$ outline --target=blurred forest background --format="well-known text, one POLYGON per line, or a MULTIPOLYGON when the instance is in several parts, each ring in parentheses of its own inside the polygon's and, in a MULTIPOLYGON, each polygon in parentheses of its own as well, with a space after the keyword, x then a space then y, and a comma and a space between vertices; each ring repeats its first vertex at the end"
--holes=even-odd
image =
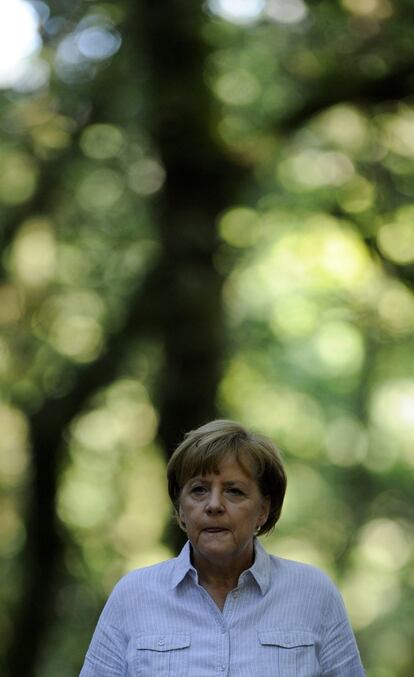
POLYGON ((0 238, 0 364, 2 400, 0 406, 0 671, 8 677, 76 677, 104 600, 123 572, 173 556, 181 541, 173 526, 164 481, 165 462, 184 432, 216 416, 234 418, 274 438, 283 449, 289 478, 288 495, 280 527, 263 541, 269 552, 314 563, 334 577, 345 598, 369 677, 411 677, 414 673, 414 535, 413 531, 414 451, 414 18, 411 0, 124 0, 109 2, 78 0, 3 0, 0 10, 0 238))

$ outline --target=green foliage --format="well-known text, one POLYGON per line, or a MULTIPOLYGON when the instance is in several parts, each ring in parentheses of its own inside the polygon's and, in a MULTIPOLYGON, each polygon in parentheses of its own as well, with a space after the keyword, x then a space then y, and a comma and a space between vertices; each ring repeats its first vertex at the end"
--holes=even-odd
POLYGON ((166 3, 166 15, 146 10, 145 3, 78 3, 34 3, 42 28, 43 49, 28 61, 26 72, 0 96, 0 207, 2 254, 0 265, 0 366, 2 401, 0 408, 0 634, 12 647, 14 619, 41 528, 35 505, 44 478, 51 522, 44 525, 50 544, 53 584, 46 594, 50 610, 30 674, 73 676, 77 673, 99 609, 115 581, 127 570, 170 557, 175 547, 162 530, 171 518, 163 478, 167 439, 164 387, 184 403, 214 396, 199 356, 215 353, 221 375, 216 400, 217 411, 273 437, 283 449, 289 480, 288 496, 280 527, 265 543, 274 554, 315 562, 338 580, 355 628, 369 677, 410 677, 414 664, 412 641, 414 537, 412 515, 414 448, 414 202, 414 113, 413 100, 414 22, 410 2, 384 0, 260 1, 249 16, 233 3, 166 3), (168 52, 178 30, 190 35, 198 51, 192 64, 168 52), (226 330, 222 357, 214 342, 223 315, 226 330), (196 356, 187 370, 179 360, 192 349, 196 356), (199 308, 199 317, 186 318, 191 308, 199 308), (193 369, 191 388, 183 373, 193 369), (154 43, 154 35, 165 35, 165 43, 154 43), (189 81, 180 76, 185 61, 189 81))

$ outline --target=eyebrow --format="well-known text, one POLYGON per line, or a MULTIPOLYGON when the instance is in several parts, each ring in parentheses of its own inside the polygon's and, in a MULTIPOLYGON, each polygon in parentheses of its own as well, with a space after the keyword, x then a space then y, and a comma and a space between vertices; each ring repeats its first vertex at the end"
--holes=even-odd
MULTIPOLYGON (((233 486, 239 484, 243 486, 247 486, 248 484, 249 483, 245 480, 241 479, 236 479, 232 480, 227 480, 223 482, 224 487, 233 486)), ((200 482, 205 482, 209 483, 209 480, 204 476, 196 476, 187 481, 189 482, 187 483, 200 482)))
POLYGON ((247 486, 248 483, 244 480, 230 480, 223 482, 224 486, 232 486, 238 484, 240 484, 244 486, 247 486))

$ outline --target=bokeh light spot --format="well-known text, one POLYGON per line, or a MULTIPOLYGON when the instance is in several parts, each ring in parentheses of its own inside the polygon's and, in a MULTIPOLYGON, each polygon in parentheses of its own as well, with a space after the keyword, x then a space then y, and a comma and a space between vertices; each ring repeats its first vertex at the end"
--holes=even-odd
POLYGON ((38 179, 38 167, 32 156, 20 151, 3 151, 0 155, 0 172, 1 176, 0 189, 0 201, 7 205, 13 206, 26 201, 31 198, 36 188, 38 179))
POLYGON ((353 417, 343 415, 337 417, 327 425, 325 440, 325 445, 328 456, 331 462, 339 466, 346 467, 350 467, 359 463, 366 457, 368 446, 368 440, 366 432, 362 424, 353 417))
POLYGON ((0 553, 2 557, 11 557, 19 552, 24 542, 25 536, 25 531, 23 523, 14 506, 11 500, 1 497, 0 500, 0 512, 1 516, 0 525, 0 553))
POLYGON ((403 108, 396 114, 389 114, 379 117, 380 129, 382 128, 381 140, 384 144, 388 148, 399 155, 411 158, 414 156, 414 111, 410 108, 403 108))
POLYGON ((414 261, 414 207, 402 208, 397 214, 395 221, 383 225, 379 230, 377 238, 379 247, 386 257, 392 261, 399 264, 407 264, 414 261))
POLYGON ((80 53, 87 58, 97 61, 108 58, 113 55, 119 50, 121 43, 121 36, 117 32, 109 30, 103 27, 92 27, 86 28, 77 35, 76 43, 80 53))
POLYGON ((51 342, 58 351, 78 362, 89 362, 97 357, 103 345, 103 331, 101 326, 95 318, 74 314, 67 317, 62 316, 52 325, 49 336, 51 342))
POLYGON ((332 151, 321 151, 307 148, 298 151, 280 163, 277 168, 277 175, 286 187, 295 190, 313 190, 327 186, 340 186, 350 179, 354 173, 354 168, 350 159, 345 155, 341 153, 332 151))
POLYGON ((100 160, 112 158, 118 156, 123 146, 124 138, 122 131, 116 126, 108 124, 95 124, 87 127, 83 132, 80 141, 80 145, 84 153, 89 157, 100 160))
POLYGON ((248 24, 256 20, 262 12, 265 5, 265 0, 208 0, 208 6, 211 11, 228 21, 238 24, 248 24))
POLYGON ((40 287, 48 284, 54 275, 56 263, 56 243, 52 225, 47 219, 38 217, 31 219, 23 223, 13 243, 11 258, 13 271, 18 280, 28 287, 40 287))
POLYGON ((306 336, 312 333, 316 326, 319 314, 317 304, 310 299, 303 295, 292 293, 281 297, 277 302, 271 317, 271 327, 277 337, 288 340, 306 336))
POLYGON ((39 17, 30 3, 22 0, 3 0, 0 4, 0 88, 13 87, 24 74, 25 68, 24 59, 36 52, 41 47, 41 41, 38 30, 39 17))
POLYGON ((8 284, 0 285, 0 326, 3 326, 17 322, 21 318, 23 309, 23 303, 16 287, 8 284))
POLYGON ((157 160, 149 158, 144 158, 131 164, 128 170, 128 186, 136 193, 143 196, 152 194, 160 190, 165 180, 166 173, 163 167, 157 160))
POLYGON ((100 525, 110 522, 114 512, 115 500, 110 481, 103 481, 101 477, 99 483, 90 480, 85 476, 77 474, 76 468, 68 471, 60 489, 58 503, 58 513, 62 520, 71 527, 83 529, 91 529, 100 525))
POLYGON ((0 427, 1 431, 0 444, 0 485, 6 486, 19 484, 23 480, 28 464, 28 455, 27 451, 28 441, 28 427, 26 419, 22 412, 5 404, 0 404, 0 427))
POLYGON ((388 285, 381 295, 378 302, 378 313, 388 331, 394 334, 401 334, 414 331, 414 296, 412 292, 402 284, 396 282, 388 285))
POLYGON ((373 205, 376 195, 376 190, 374 185, 362 176, 354 176, 346 183, 338 189, 337 196, 338 204, 347 212, 353 214, 357 214, 368 209, 373 205))
POLYGON ((333 376, 352 374, 358 371, 361 367, 364 357, 364 349, 363 340, 361 334, 356 327, 348 323, 336 321, 337 322, 326 322, 317 333, 314 339, 315 346, 317 354, 321 360, 324 368, 329 375, 333 376))
POLYGON ((239 106, 244 106, 253 103, 258 97, 261 90, 259 82, 255 75, 251 72, 245 69, 239 68, 225 73, 218 78, 214 83, 214 90, 218 97, 224 102, 230 105, 239 106))
POLYGON ((42 305, 35 315, 34 326, 38 334, 48 341, 62 354, 77 362, 89 362, 99 354, 103 344, 103 330, 101 322, 104 311, 104 307, 99 296, 90 290, 79 290, 66 294, 51 296, 42 305))
POLYGON ((265 11, 266 16, 278 23, 285 24, 295 24, 305 19, 308 13, 307 5, 302 0, 268 0, 268 1, 265 11))
POLYGON ((400 524, 392 520, 384 518, 378 518, 365 524, 359 534, 358 541, 358 555, 363 558, 369 567, 394 572, 406 565, 412 555, 413 549, 413 544, 410 540, 407 532, 400 524))
POLYGON ((223 214, 219 221, 219 231, 222 238, 229 244, 235 247, 248 247, 255 243, 260 234, 259 221, 259 216, 255 210, 243 207, 234 207, 223 214))
POLYGON ((396 608, 401 598, 401 592, 397 577, 390 577, 389 572, 376 571, 374 575, 372 570, 367 567, 365 563, 360 562, 345 578, 341 583, 341 589, 354 629, 360 630, 368 626, 378 618, 396 608))
POLYGON ((357 16, 379 19, 387 19, 393 15, 393 8, 392 3, 388 0, 341 0, 343 5, 348 11, 357 16))
POLYGON ((80 204, 85 210, 94 212, 95 210, 102 212, 114 206, 120 199, 124 191, 124 182, 123 178, 118 172, 108 169, 98 169, 93 171, 82 179, 77 190, 77 198, 80 204))
POLYGON ((354 107, 342 104, 330 108, 325 112, 317 116, 311 124, 311 128, 315 130, 324 139, 348 152, 357 152, 362 149, 367 142, 369 129, 368 120, 354 107))
POLYGON ((406 438, 411 444, 411 459, 414 464, 414 379, 396 379, 383 382, 374 390, 371 401, 370 409, 372 419, 377 426, 385 431, 402 439, 406 438))

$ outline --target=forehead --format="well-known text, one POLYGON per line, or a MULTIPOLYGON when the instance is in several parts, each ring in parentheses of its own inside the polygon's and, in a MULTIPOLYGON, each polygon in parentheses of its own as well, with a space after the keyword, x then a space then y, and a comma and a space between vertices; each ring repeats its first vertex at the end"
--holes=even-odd
POLYGON ((188 462, 183 464, 180 481, 181 486, 194 477, 203 477, 211 474, 220 475, 227 475, 229 480, 231 475, 256 480, 256 474, 254 468, 253 460, 247 450, 230 450, 220 454, 210 455, 206 457, 202 454, 186 459, 188 462))
POLYGON ((248 479, 248 480, 255 479, 250 459, 248 458, 244 459, 244 463, 240 463, 234 455, 228 455, 219 461, 216 467, 209 472, 204 473, 200 476, 220 475, 227 479, 235 478, 248 479))

